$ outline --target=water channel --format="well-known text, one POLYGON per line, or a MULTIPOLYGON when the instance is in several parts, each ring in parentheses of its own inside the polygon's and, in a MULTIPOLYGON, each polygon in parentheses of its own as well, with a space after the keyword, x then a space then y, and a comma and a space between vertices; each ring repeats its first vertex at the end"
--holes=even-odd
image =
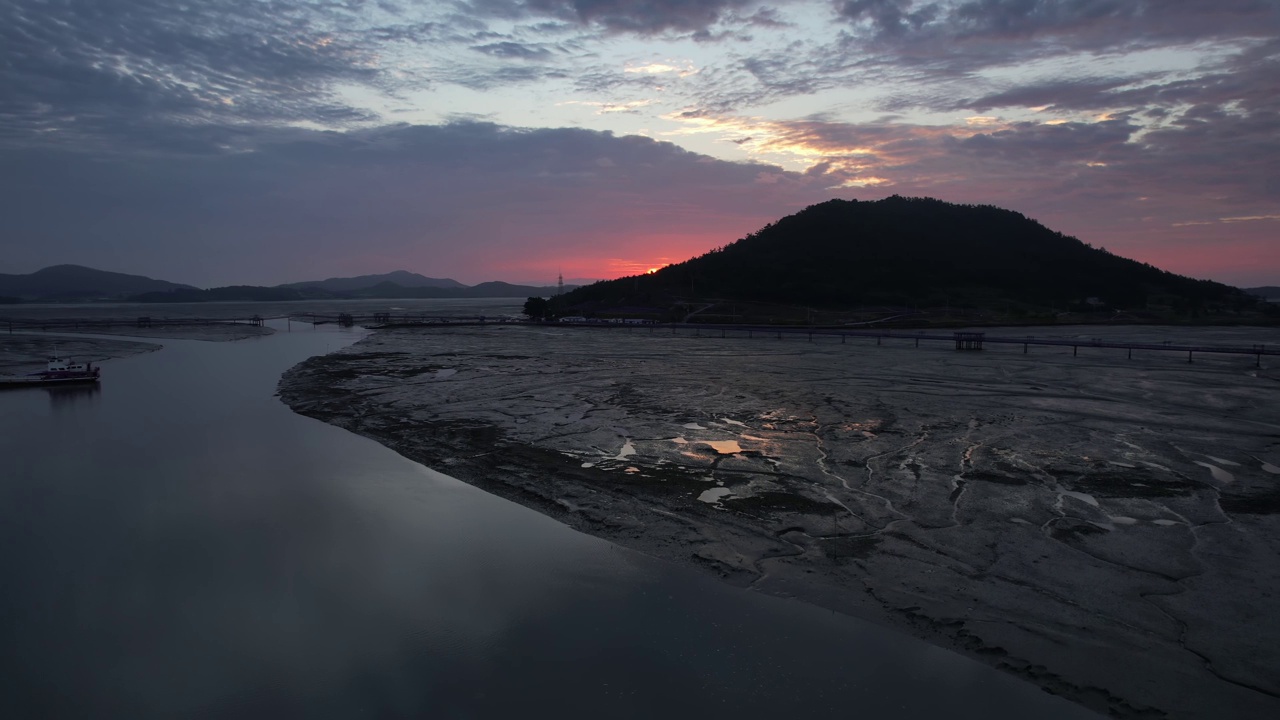
POLYGON ((0 710, 3 717, 415 717, 448 718, 546 717, 923 718, 1081 718, 1097 716, 1003 673, 904 635, 800 603, 732 588, 703 575, 611 545, 402 458, 372 441, 293 413, 272 395, 281 372, 307 357, 353 343, 361 332, 324 329, 287 332, 282 320, 274 336, 229 343, 165 340, 161 351, 106 362, 101 389, 85 391, 16 390, 0 393, 0 710))

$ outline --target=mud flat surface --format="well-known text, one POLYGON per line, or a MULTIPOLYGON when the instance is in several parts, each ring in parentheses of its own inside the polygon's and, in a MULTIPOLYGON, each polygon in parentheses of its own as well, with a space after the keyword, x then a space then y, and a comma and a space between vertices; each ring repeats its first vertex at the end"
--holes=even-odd
MULTIPOLYGON (((490 328, 381 331, 337 353, 306 360, 281 378, 280 395, 294 410, 378 440, 404 455, 588 532, 657 556, 702 567, 734 584, 800 599, 886 624, 978 658, 1099 711, 1121 717, 1280 717, 1280 374, 1243 357, 1206 357, 1191 364, 1176 355, 1093 350, 1000 348, 968 353, 870 340, 724 339, 633 330, 508 326, 490 328)), ((1089 329, 1084 334, 1179 342, 1278 343, 1277 331, 1166 329, 1089 329)))
POLYGON ((18 375, 44 370, 49 357, 55 354, 79 361, 98 362, 161 349, 160 345, 133 341, 37 335, 31 334, 0 335, 0 375, 18 375))

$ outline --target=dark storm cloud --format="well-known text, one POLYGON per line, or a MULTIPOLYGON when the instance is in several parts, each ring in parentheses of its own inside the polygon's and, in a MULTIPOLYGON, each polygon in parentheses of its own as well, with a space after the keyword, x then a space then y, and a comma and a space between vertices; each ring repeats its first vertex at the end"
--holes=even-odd
POLYGON ((1064 40, 1077 50, 1223 37, 1267 37, 1280 18, 1280 9, 1273 0, 962 0, 958 2, 940 2, 933 0, 837 0, 837 13, 852 21, 868 24, 881 39, 948 39, 958 42, 974 40, 1025 40, 1052 38, 1064 40))
POLYGON ((505 276, 504 263, 520 266, 603 253, 652 253, 657 238, 704 234, 706 244, 672 250, 672 257, 688 256, 729 241, 795 209, 828 197, 827 183, 766 165, 724 162, 645 138, 574 129, 515 129, 472 121, 438 126, 400 126, 336 133, 288 129, 243 141, 256 150, 218 155, 123 157, 37 149, 0 151, 0 213, 16 249, 6 257, 6 266, 27 271, 58 262, 74 262, 177 278, 197 284, 266 283, 404 267, 450 274, 474 282, 505 276))
POLYGON ((940 7, 935 3, 930 3, 914 10, 912 0, 848 0, 838 5, 838 11, 842 16, 855 21, 865 20, 870 22, 880 35, 899 36, 910 30, 918 30, 938 16, 940 7))
POLYGON ((754 0, 524 0, 524 5, 531 10, 563 17, 573 17, 584 23, 596 24, 611 31, 651 34, 667 31, 704 31, 731 11, 754 4, 754 0))
POLYGON ((1021 85, 975 98, 939 100, 929 104, 937 109, 972 109, 983 113, 996 108, 1021 108, 1040 107, 1050 110, 1088 110, 1107 109, 1122 105, 1129 106, 1150 102, 1158 96, 1158 90, 1150 88, 1122 90, 1135 82, 1132 78, 1072 78, 1021 85))
MULTIPOLYGON (((1171 101, 1179 93, 1197 91, 1197 79, 1177 78, 1160 79, 1137 65, 1130 75, 1089 79, 1073 77, 1041 78, 1018 85, 997 86, 981 76, 984 70, 1040 63, 1041 72, 1053 72, 1044 62, 1057 57, 1119 55, 1136 51, 1166 48, 1183 50, 1195 43, 1214 42, 1221 50, 1251 53, 1280 35, 1280 1, 1263 0, 969 0, 929 2, 920 0, 838 0, 833 7, 851 25, 834 47, 814 49, 825 69, 818 74, 854 86, 868 73, 895 76, 904 90, 881 104, 882 109, 899 111, 914 107, 941 109, 1046 106, 1065 109, 1110 108, 1171 101)), ((804 57, 796 57, 794 76, 803 74, 804 57)))

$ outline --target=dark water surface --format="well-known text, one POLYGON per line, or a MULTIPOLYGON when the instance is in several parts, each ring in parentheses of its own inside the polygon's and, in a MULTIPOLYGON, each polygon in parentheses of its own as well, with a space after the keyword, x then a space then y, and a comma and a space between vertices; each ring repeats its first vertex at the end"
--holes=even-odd
POLYGON ((8 391, 0 394, 0 711, 2 717, 358 717, 495 718, 514 716, 592 718, 1071 718, 1095 716, 1004 674, 908 637, 812 607, 727 587, 707 577, 617 548, 417 465, 366 439, 291 412, 273 396, 279 373, 307 357, 351 342, 356 333, 310 329, 230 344, 166 340, 162 351, 105 363, 102 388, 95 392, 8 391))

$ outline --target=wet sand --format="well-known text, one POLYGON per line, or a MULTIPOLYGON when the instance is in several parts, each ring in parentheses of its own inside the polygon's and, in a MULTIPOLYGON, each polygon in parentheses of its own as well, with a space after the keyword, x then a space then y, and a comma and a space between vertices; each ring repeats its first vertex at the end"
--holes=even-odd
POLYGON ((130 341, 29 334, 0 334, 0 375, 21 375, 45 369, 48 358, 54 355, 97 363, 106 360, 125 357, 136 354, 158 350, 162 347, 156 344, 130 341))
POLYGON ((114 340, 97 337, 81 337, 81 335, 117 335, 133 337, 211 341, 235 341, 268 335, 276 331, 270 328, 230 324, 220 325, 166 326, 147 328, 138 328, 123 324, 117 327, 94 328, 81 331, 61 328, 51 333, 24 332, 0 334, 0 375, 18 375, 43 370, 49 357, 56 355, 81 361, 98 362, 161 349, 162 345, 128 340, 114 340))
MULTIPOLYGON (((1252 358, 1204 358, 1191 365, 1171 355, 1095 351, 998 349, 972 353, 860 341, 698 338, 635 330, 510 327, 381 331, 342 351, 303 362, 281 378, 281 397, 295 410, 375 439, 414 459, 588 532, 669 560, 699 566, 731 582, 868 618, 966 653, 1092 708, 1121 717, 1270 717, 1280 712, 1280 621, 1272 610, 1280 587, 1280 384, 1273 369, 1254 369, 1252 358)), ((1196 338, 1196 329, 1089 329, 1085 332, 1183 341, 1196 338)), ((1275 331, 1213 329, 1213 342, 1278 342, 1275 331)))

